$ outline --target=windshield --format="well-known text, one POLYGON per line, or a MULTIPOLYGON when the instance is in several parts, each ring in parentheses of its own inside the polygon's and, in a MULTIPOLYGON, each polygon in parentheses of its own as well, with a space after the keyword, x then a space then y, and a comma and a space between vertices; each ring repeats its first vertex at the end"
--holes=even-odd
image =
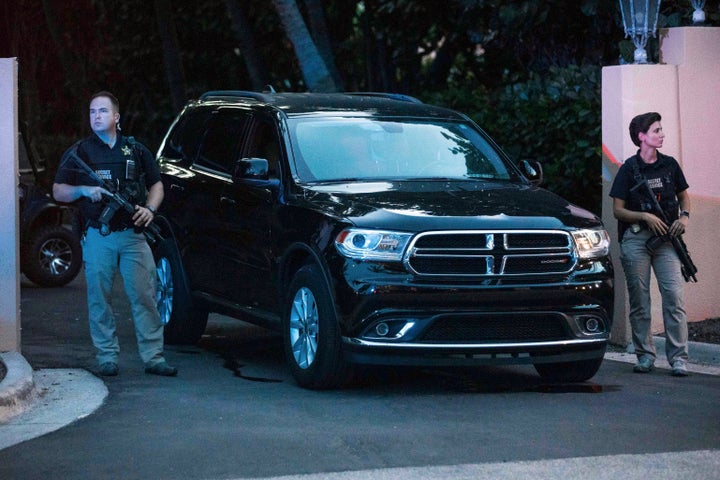
POLYGON ((349 180, 406 179, 459 179, 508 180, 517 175, 505 162, 493 146, 470 124, 454 122, 405 120, 381 120, 369 118, 334 118, 292 119, 289 123, 298 174, 302 182, 324 182, 349 180))

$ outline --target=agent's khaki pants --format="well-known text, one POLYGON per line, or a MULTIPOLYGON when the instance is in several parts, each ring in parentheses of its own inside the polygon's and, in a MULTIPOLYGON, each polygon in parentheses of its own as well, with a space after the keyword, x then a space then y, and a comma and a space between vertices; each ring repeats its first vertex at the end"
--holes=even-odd
POLYGON ((684 280, 681 273, 681 263, 671 243, 667 241, 651 256, 644 245, 653 234, 645 228, 635 235, 629 228, 625 233, 621 243, 621 260, 625 274, 629 297, 630 311, 629 315, 632 332, 632 339, 638 359, 649 355, 654 361, 656 354, 651 328, 651 298, 650 293, 651 267, 655 274, 661 295, 663 320, 666 337, 666 356, 670 364, 679 359, 688 360, 688 334, 686 313, 683 298, 684 280))
POLYGON ((96 356, 98 363, 112 362, 117 363, 120 349, 116 331, 116 322, 112 306, 112 288, 117 271, 121 273, 125 290, 131 306, 140 358, 148 365, 153 365, 163 360, 163 327, 156 305, 157 283, 155 265, 152 253, 143 234, 137 233, 132 229, 111 233, 107 236, 102 236, 96 228, 89 228, 83 240, 83 256, 87 286, 88 313, 91 337, 97 351, 96 356))

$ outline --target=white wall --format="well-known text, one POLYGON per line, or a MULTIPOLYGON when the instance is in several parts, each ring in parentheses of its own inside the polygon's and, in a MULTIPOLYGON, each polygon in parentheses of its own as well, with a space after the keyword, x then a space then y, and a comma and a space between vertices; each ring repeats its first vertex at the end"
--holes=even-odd
POLYGON ((19 177, 17 155, 18 140, 17 103, 17 60, 13 58, 0 58, 0 253, 0 315, 0 352, 11 351, 20 351, 20 324, 19 317, 20 291, 18 214, 19 210, 18 186, 19 177))

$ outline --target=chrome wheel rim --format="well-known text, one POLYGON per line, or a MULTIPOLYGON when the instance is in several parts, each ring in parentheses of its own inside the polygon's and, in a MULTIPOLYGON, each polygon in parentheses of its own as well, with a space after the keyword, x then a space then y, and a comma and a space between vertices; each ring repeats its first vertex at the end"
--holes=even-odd
POLYGON ((162 324, 166 325, 169 323, 172 312, 173 292, 172 270, 169 262, 167 258, 163 257, 158 260, 156 268, 158 284, 157 289, 157 307, 162 324))
POLYGON ((318 341, 318 319, 319 317, 317 303, 312 291, 303 287, 297 291, 293 301, 290 316, 289 335, 292 352, 296 363, 300 368, 305 369, 309 368, 313 363, 316 357, 318 341))
POLYGON ((52 239, 43 243, 39 250, 39 262, 42 269, 48 272, 53 276, 61 276, 69 270, 73 260, 73 254, 71 246, 63 240, 59 239, 52 239))

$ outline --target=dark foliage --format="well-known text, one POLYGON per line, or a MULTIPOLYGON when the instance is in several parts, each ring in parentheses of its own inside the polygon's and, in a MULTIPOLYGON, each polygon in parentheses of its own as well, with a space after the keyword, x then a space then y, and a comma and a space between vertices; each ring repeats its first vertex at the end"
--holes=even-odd
MULTIPOLYGON (((599 212, 600 180, 600 68, 631 59, 633 44, 624 38, 616 0, 449 0, 445 2, 406 0, 296 0, 318 45, 330 45, 337 81, 347 90, 398 91, 459 109, 474 117, 515 159, 534 158, 545 164, 549 188, 593 211, 599 212), (313 7, 321 5, 327 28, 314 28, 308 20, 313 7)), ((189 100, 210 89, 257 89, 258 80, 249 76, 248 65, 261 65, 262 82, 280 91, 306 91, 303 72, 288 36, 283 30, 274 1, 246 0, 205 0, 201 2, 79 0, 71 3, 54 0, 18 0, 0 4, 0 56, 19 58, 20 120, 28 125, 33 141, 52 167, 64 149, 77 137, 88 134, 86 102, 90 94, 101 89, 111 90, 120 98, 123 130, 156 149, 177 111, 177 91, 189 100), (173 75, 167 67, 170 46, 177 49, 179 61, 173 75), (175 32, 174 45, 159 34, 161 24, 175 32), (240 24, 230 14, 233 2, 246 21, 240 24), (253 48, 243 48, 243 38, 252 40, 253 48), (245 37, 238 35, 238 25, 243 25, 245 37)), ((664 0, 658 27, 690 25, 692 9, 688 1, 664 0)), ((706 1, 707 24, 719 24, 718 0, 706 1)), ((657 40, 652 38, 648 48, 652 59, 657 57, 657 40)))

